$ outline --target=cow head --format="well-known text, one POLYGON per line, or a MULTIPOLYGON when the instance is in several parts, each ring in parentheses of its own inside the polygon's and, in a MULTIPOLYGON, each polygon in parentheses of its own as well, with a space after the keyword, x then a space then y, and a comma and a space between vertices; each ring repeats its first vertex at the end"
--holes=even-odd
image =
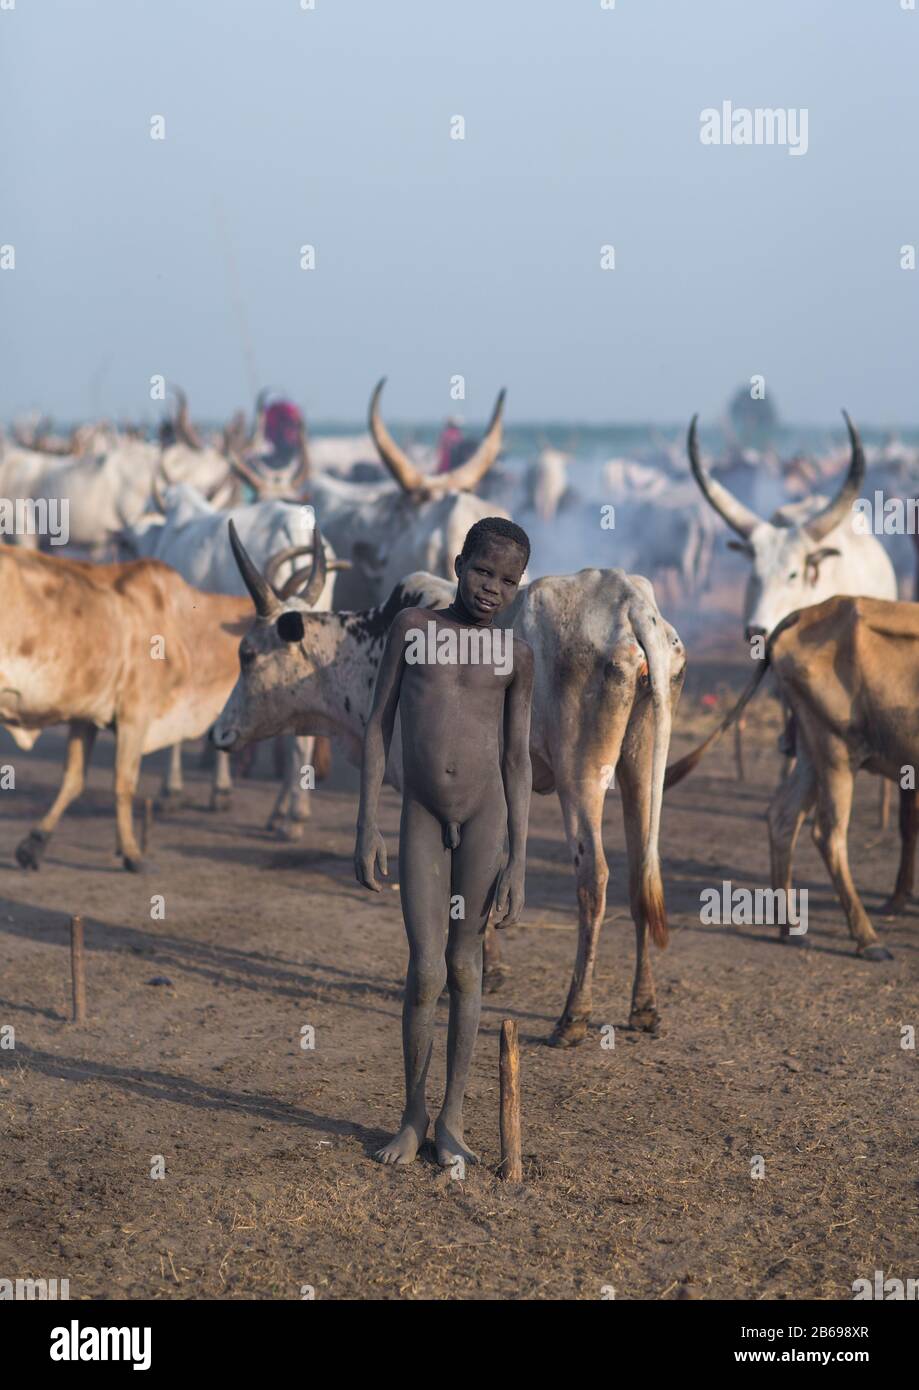
POLYGON ((451 493, 471 491, 480 483, 499 455, 503 436, 503 414, 505 390, 500 391, 485 435, 471 456, 456 468, 447 473, 433 476, 421 473, 403 450, 396 444, 382 420, 379 403, 385 381, 385 377, 378 382, 371 398, 368 423, 370 432, 382 461, 408 498, 419 503, 451 493))
POLYGON ((842 528, 861 489, 865 471, 865 460, 858 433, 847 414, 843 412, 850 438, 851 458, 847 476, 836 498, 821 506, 802 509, 789 508, 772 521, 765 521, 741 503, 727 488, 710 476, 702 464, 698 449, 696 416, 691 423, 688 440, 689 460, 693 475, 707 501, 741 539, 728 543, 749 558, 752 566, 746 589, 744 612, 746 637, 767 636, 784 617, 797 609, 817 604, 839 591, 839 562, 847 536, 842 528))
POLYGON ((262 574, 245 549, 231 520, 228 531, 235 560, 255 606, 256 620, 239 646, 240 672, 235 686, 211 734, 216 747, 232 752, 255 740, 272 736, 306 721, 310 733, 334 732, 322 726, 322 705, 318 682, 319 674, 332 653, 325 650, 323 638, 334 615, 310 612, 326 583, 327 563, 318 525, 314 528, 311 565, 293 573, 281 589, 274 588, 269 576, 291 555, 287 552, 274 557, 267 574, 262 574))

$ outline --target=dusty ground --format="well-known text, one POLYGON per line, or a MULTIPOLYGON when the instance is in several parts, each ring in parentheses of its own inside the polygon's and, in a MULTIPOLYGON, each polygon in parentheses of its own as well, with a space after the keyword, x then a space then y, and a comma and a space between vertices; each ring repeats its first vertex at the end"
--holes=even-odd
MULTIPOLYGON (((608 1284, 623 1298, 848 1298, 857 1276, 919 1277, 916 1053, 900 1049, 900 1024, 919 1024, 919 917, 915 908, 883 933, 896 958, 883 966, 858 961, 809 835, 801 841, 798 883, 810 889, 810 953, 779 947, 770 928, 701 926, 698 894, 709 884, 763 885, 767 859, 763 809, 777 770, 769 704, 756 716, 746 786, 733 781, 727 746, 668 799, 663 830, 672 945, 654 958, 664 1025, 657 1039, 626 1031, 635 938, 624 907, 621 818, 615 794, 608 799, 606 841, 613 877, 596 981, 595 1031, 580 1049, 563 1053, 543 1045, 565 996, 575 944, 572 882, 555 798, 536 800, 531 825, 526 926, 509 933, 504 952, 513 970, 502 993, 488 997, 468 1103, 467 1135, 485 1161, 461 1183, 439 1171, 427 1153, 407 1171, 383 1170, 367 1156, 397 1122, 401 1083, 399 1016, 405 953, 397 893, 376 899, 357 890, 351 868, 355 775, 340 768, 317 796, 303 844, 278 844, 262 830, 274 792, 267 779, 242 783, 229 816, 208 814, 206 773, 191 771, 192 807, 155 826, 151 872, 131 877, 115 865, 109 791, 112 739, 101 739, 89 793, 60 829, 40 874, 24 875, 12 853, 55 783, 61 739, 48 735, 26 756, 2 734, 0 761, 17 767, 17 790, 0 792, 0 1023, 15 1026, 15 1051, 0 1050, 0 1276, 70 1277, 72 1297, 297 1298, 308 1284, 319 1298, 593 1298, 608 1284), (497 1028, 505 1015, 520 1020, 527 1182, 514 1189, 497 1180, 497 1028), (87 920, 89 1023, 69 1025, 68 914, 87 920), (165 894, 166 920, 150 921, 150 896, 165 894), (601 1024, 615 1025, 615 1050, 601 1048, 601 1024), (315 1027, 315 1050, 300 1049, 301 1027, 315 1027), (750 1179, 753 1156, 765 1158, 765 1179, 750 1179), (165 1179, 150 1179, 155 1155, 165 1158, 165 1179)), ((897 836, 876 831, 876 794, 864 778, 850 843, 855 874, 871 912, 893 882, 897 836)), ((741 684, 749 668, 718 665, 697 651, 674 748, 683 752, 713 717, 699 697, 741 684)), ((395 848, 398 801, 386 793, 383 830, 395 848)), ((442 1005, 433 1091, 441 1093, 446 1008, 442 1005)), ((156 790, 156 760, 149 760, 140 795, 156 790)))

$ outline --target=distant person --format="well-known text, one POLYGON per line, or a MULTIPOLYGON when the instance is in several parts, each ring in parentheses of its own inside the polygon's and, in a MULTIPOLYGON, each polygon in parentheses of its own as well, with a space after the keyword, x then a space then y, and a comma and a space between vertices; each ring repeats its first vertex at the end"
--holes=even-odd
POLYGON ((260 463, 270 467, 281 468, 288 466, 300 448, 305 427, 305 423, 301 412, 294 403, 281 399, 273 402, 265 411, 264 430, 265 437, 271 449, 260 459, 260 463))
POLYGON ((464 442, 464 437, 459 420, 455 417, 449 417, 441 433, 438 443, 438 461, 436 472, 439 476, 449 472, 459 464, 460 447, 464 442))

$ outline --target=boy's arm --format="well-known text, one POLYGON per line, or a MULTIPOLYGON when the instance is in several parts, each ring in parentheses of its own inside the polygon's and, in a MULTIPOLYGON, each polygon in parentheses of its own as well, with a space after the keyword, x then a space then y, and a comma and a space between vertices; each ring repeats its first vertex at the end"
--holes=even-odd
POLYGON ((380 791, 383 783, 399 698, 404 664, 405 610, 397 615, 390 628, 377 677, 371 710, 364 735, 361 775, 361 785, 355 854, 355 871, 357 879, 363 886, 378 892, 383 888, 376 880, 375 869, 385 878, 388 873, 386 848, 377 827, 377 810, 380 791))
POLYGON ((513 650, 514 676, 505 694, 502 774, 508 813, 509 857, 500 877, 495 898, 495 926, 499 928, 517 923, 524 906, 525 851, 532 778, 529 743, 534 672, 532 648, 525 642, 515 638, 513 650))

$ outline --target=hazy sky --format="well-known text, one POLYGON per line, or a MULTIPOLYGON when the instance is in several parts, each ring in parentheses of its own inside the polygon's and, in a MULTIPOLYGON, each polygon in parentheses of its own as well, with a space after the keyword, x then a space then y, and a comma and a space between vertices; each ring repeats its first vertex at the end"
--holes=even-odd
POLYGON ((482 419, 501 384, 508 385, 508 419, 683 422, 696 408, 711 420, 738 384, 761 372, 784 419, 837 422, 842 403, 864 424, 919 421, 918 273, 899 269, 901 244, 919 244, 919 15, 891 0, 620 0, 608 11, 596 0, 319 0, 305 12, 297 0, 20 0, 0 13, 0 91, 4 176, 0 185, 0 243, 15 246, 15 270, 0 271, 3 353, 0 416, 38 406, 63 419, 98 413, 157 416, 148 381, 157 372, 187 388, 195 414, 223 417, 264 384, 292 393, 315 419, 360 419, 374 380, 388 374, 387 411, 392 418, 439 418, 451 410, 450 376, 466 376, 465 417, 482 419), (808 151, 700 144, 700 111, 729 99, 738 107, 808 108, 808 151), (300 270, 300 245, 316 246, 316 270, 300 270), (616 270, 600 270, 602 245, 615 246, 616 270), (165 117, 165 140, 150 139, 152 116, 165 117), (465 118, 465 140, 450 139, 452 116, 465 118))

